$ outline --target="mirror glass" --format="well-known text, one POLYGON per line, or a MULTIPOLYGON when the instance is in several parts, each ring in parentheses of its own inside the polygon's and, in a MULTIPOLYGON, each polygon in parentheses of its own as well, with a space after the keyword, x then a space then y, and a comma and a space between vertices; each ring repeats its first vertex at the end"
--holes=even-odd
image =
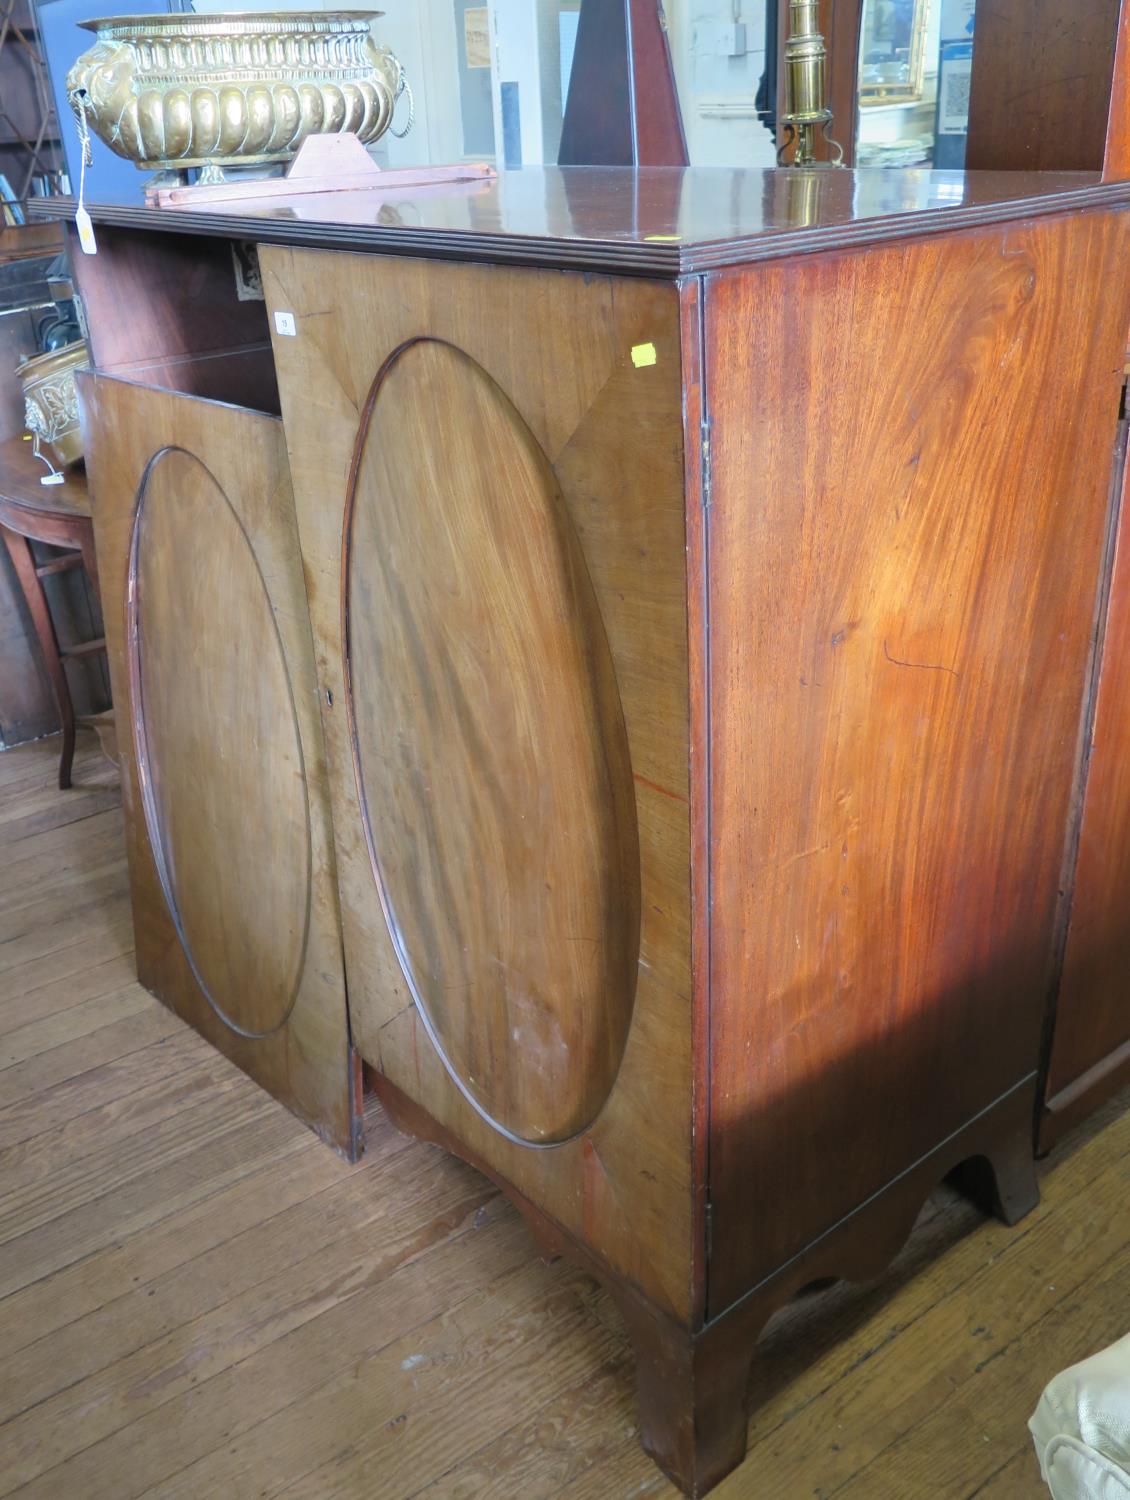
POLYGON ((776 164, 770 82, 766 75, 767 52, 776 50, 776 0, 691 0, 666 0, 666 17, 678 95, 691 165, 722 167, 768 167, 776 164))
MULTIPOLYGON (((373 25, 374 36, 401 60, 413 96, 400 99, 391 132, 373 148, 379 163, 395 168, 482 160, 504 170, 557 162, 583 0, 375 0, 385 8, 373 25)), ((976 0, 862 0, 856 150, 858 165, 961 167, 964 159, 976 0)), ((700 167, 769 167, 775 164, 776 77, 771 60, 778 49, 778 0, 666 0, 660 12, 667 36, 690 161, 700 167)), ((70 31, 55 40, 52 72, 61 75, 91 39, 70 20, 70 31)), ((239 0, 240 9, 310 9, 309 0, 239 0)), ((207 13, 231 8, 234 0, 195 0, 192 9, 207 13)), ((65 0, 66 4, 93 11, 98 0, 65 0)), ((841 139, 850 125, 837 118, 832 132, 841 139)), ((64 0, 39 0, 45 6, 57 5, 62 17, 64 0)))
MULTIPOLYGON (((374 0, 384 13, 372 26, 376 41, 392 49, 403 64, 414 95, 415 117, 411 132, 401 139, 385 137, 373 154, 390 167, 486 160, 501 168, 556 163, 580 14, 580 0, 374 0)), ((774 47, 777 0, 665 0, 664 15, 691 162, 711 166, 773 166, 775 153, 764 74, 769 26, 774 47)), ((298 0, 238 0, 243 9, 309 8, 298 0)), ((232 9, 237 0, 195 0, 196 11, 232 9)), ((401 100, 393 129, 402 129, 407 119, 406 100, 401 100)))
POLYGON ((861 24, 856 161, 859 166, 927 166, 960 169, 964 163, 976 0, 863 0, 861 24))

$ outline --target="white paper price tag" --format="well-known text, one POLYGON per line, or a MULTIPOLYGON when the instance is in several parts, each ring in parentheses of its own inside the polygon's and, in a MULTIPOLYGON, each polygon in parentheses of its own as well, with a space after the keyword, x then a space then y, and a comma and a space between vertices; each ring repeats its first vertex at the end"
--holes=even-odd
POLYGON ((81 248, 86 255, 93 255, 97 253, 97 246, 92 221, 86 207, 80 205, 75 216, 75 221, 81 248))
POLYGON ((75 217, 75 222, 81 248, 86 255, 97 254, 97 248, 92 221, 85 205, 85 174, 88 166, 92 165, 92 150, 86 112, 86 92, 79 92, 74 98, 81 148, 81 158, 78 202, 75 217))

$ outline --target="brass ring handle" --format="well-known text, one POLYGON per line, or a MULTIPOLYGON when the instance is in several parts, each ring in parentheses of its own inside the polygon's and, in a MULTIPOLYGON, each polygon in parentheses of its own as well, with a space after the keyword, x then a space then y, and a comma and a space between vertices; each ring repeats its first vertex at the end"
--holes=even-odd
POLYGON ((408 115, 407 122, 403 130, 395 130, 390 121, 389 134, 399 139, 406 137, 413 128, 415 118, 414 97, 402 64, 399 64, 399 78, 393 101, 393 112, 402 94, 406 95, 408 100, 408 115))

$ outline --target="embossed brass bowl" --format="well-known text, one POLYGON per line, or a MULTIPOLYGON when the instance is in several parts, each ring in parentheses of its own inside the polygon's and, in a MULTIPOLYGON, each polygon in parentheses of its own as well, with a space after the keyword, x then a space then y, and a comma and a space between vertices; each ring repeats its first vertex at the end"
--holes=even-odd
POLYGON ((119 16, 80 23, 96 35, 96 43, 76 61, 67 78, 67 94, 76 112, 115 153, 146 169, 216 168, 288 161, 308 134, 352 132, 368 145, 388 130, 404 75, 394 55, 371 40, 370 24, 382 11, 342 11, 304 14, 277 12, 119 16))
POLYGON ((25 424, 35 441, 36 451, 45 446, 51 451, 60 467, 71 465, 83 457, 84 447, 79 421, 74 377, 76 370, 88 367, 89 354, 85 340, 79 340, 62 348, 25 359, 15 370, 25 397, 25 424))

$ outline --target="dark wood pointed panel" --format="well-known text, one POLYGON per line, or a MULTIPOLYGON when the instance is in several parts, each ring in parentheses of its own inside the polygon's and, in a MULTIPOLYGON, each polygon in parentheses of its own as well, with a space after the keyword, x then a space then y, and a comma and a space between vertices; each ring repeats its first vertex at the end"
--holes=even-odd
POLYGON ((666 28, 657 0, 582 0, 558 155, 558 165, 686 166, 689 160, 666 28))
POLYGON ((432 1039, 466 1096, 501 1129, 529 1142, 559 1141, 591 1123, 613 1086, 630 1024, 639 951, 639 850, 627 739, 608 644, 584 558, 546 455, 506 395, 475 361, 446 343, 418 339, 399 352, 379 375, 360 434, 347 530, 345 599, 349 694, 358 785, 372 863, 398 957, 432 1039))
POLYGON ((194 454, 168 447, 152 458, 142 482, 134 525, 129 592, 130 710, 146 826, 164 894, 193 974, 209 1002, 229 1026, 250 1036, 265 1036, 285 1023, 293 1007, 304 963, 311 897, 311 840, 302 748, 282 645, 257 559, 230 500, 208 468, 194 454), (241 837, 232 840, 226 816, 238 807, 241 837), (239 600, 240 630, 233 634, 228 610, 239 600), (248 934, 272 933, 271 943, 248 942, 248 934), (279 857, 263 861, 263 852, 272 848, 279 857))

